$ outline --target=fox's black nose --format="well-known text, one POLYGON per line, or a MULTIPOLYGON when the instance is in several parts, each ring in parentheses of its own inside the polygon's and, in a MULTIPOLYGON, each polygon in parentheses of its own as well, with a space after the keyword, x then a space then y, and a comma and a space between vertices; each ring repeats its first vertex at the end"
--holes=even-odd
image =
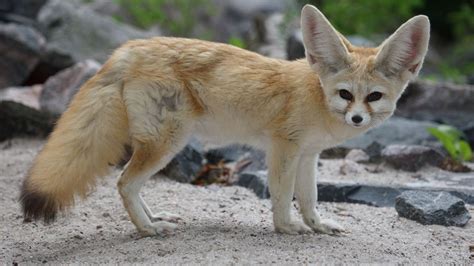
POLYGON ((352 117, 352 121, 357 124, 361 122, 362 122, 363 118, 359 115, 356 115, 352 117))

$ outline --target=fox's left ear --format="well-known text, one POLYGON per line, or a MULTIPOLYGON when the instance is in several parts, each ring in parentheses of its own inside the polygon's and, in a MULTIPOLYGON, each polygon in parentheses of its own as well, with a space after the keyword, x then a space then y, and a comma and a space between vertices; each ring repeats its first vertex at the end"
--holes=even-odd
POLYGON ((424 58, 427 53, 430 33, 430 23, 428 17, 420 15, 412 18, 398 28, 396 32, 380 45, 380 49, 376 57, 376 69, 380 71, 387 76, 398 76, 405 80, 407 80, 416 77, 422 65, 424 58))

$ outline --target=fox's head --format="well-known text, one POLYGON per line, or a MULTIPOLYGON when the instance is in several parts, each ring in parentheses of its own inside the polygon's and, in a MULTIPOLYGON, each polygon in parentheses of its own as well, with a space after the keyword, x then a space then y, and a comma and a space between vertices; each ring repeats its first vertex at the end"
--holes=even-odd
POLYGON ((335 117, 353 127, 366 128, 378 124, 391 115, 395 109, 396 103, 409 81, 418 75, 428 48, 430 25, 428 18, 422 15, 416 16, 406 22, 378 47, 372 48, 354 47, 350 42, 337 32, 321 12, 313 6, 307 4, 302 11, 301 21, 306 57, 311 67, 319 76, 328 108, 335 117))

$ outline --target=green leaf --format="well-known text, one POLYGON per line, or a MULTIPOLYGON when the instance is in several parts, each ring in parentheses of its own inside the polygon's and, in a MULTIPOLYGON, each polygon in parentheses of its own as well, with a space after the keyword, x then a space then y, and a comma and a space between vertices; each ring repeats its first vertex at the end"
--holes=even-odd
POLYGON ((472 150, 469 144, 465 141, 461 140, 459 143, 459 146, 460 154, 462 158, 462 160, 466 161, 470 161, 473 159, 473 155, 472 150))
POLYGON ((237 47, 245 49, 246 46, 243 40, 240 38, 233 36, 229 38, 228 43, 232 45, 237 46, 237 47))

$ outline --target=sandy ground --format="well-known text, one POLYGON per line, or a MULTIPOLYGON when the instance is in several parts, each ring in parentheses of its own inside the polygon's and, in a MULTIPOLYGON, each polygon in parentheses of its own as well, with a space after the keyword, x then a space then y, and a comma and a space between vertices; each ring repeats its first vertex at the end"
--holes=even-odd
MULTIPOLYGON (((121 263, 200 264, 257 264, 358 263, 420 263, 441 264, 450 263, 471 264, 469 246, 474 244, 474 228, 472 220, 465 228, 426 226, 398 217, 393 208, 378 208, 361 205, 321 203, 319 207, 323 217, 332 218, 351 231, 348 235, 338 237, 318 234, 293 236, 277 234, 272 231, 270 204, 268 200, 259 200, 251 192, 239 187, 198 187, 186 184, 179 184, 165 179, 151 180, 143 190, 144 198, 155 211, 164 210, 179 214, 183 218, 174 234, 164 237, 140 238, 121 204, 115 185, 116 170, 111 176, 105 178, 87 200, 80 203, 69 213, 61 217, 55 224, 47 226, 40 223, 23 224, 17 199, 20 183, 34 156, 43 144, 41 140, 16 139, 10 142, 0 143, 0 264, 23 263, 121 263)), ((474 216, 474 208, 470 206, 470 214, 474 216)))

